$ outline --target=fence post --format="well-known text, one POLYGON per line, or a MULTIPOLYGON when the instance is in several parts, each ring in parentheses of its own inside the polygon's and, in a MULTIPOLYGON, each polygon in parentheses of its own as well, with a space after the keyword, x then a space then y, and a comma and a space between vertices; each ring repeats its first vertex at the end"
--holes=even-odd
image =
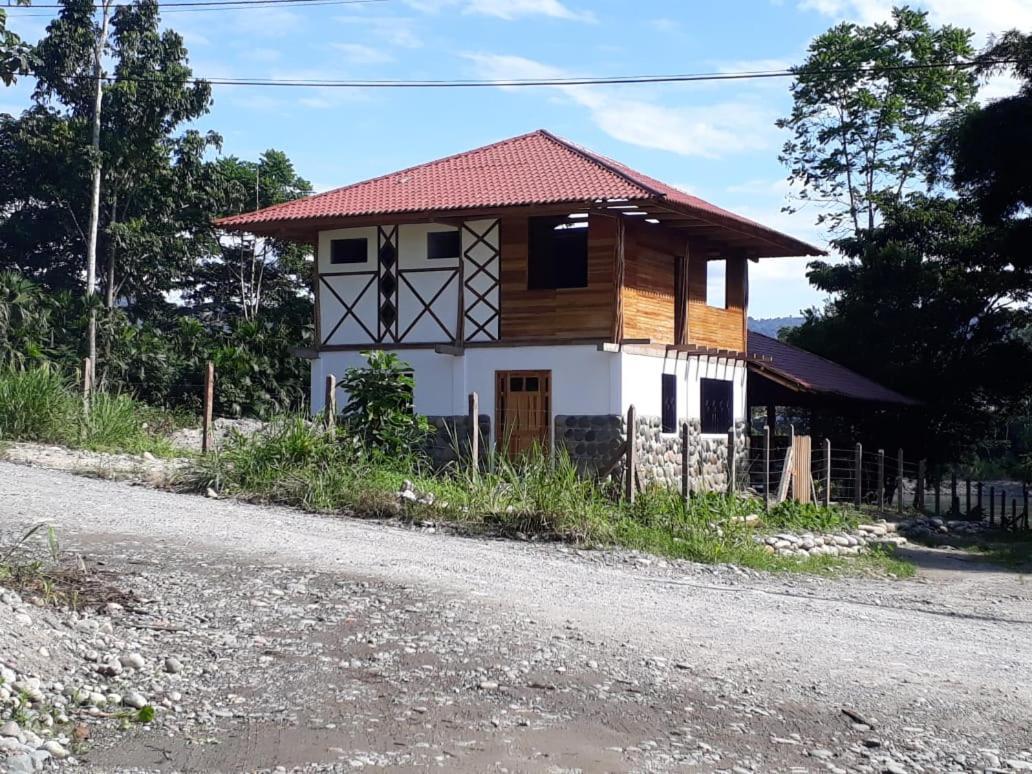
POLYGON ((884 449, 878 449, 878 456, 877 480, 878 492, 878 505, 879 511, 883 511, 885 504, 885 453, 884 449))
POLYGON ((915 509, 920 513, 924 513, 924 492, 926 468, 926 461, 922 458, 918 463, 917 483, 915 491, 914 504, 915 509))
POLYGON ((476 391, 469 393, 468 400, 469 422, 469 437, 470 459, 471 469, 475 477, 479 471, 479 399, 476 391))
POLYGON ((326 430, 330 433, 334 433, 337 412, 336 407, 336 382, 335 375, 326 375, 325 382, 324 415, 324 419, 326 430))
POLYGON ((1000 498, 1000 524, 1001 528, 1006 528, 1006 490, 1001 487, 1000 498))
POLYGON ((965 515, 970 515, 971 509, 970 505, 971 495, 971 482, 969 478, 965 480, 965 515))
POLYGON ((736 490, 736 467, 735 444, 735 431, 733 427, 728 430, 727 437, 728 442, 727 461, 727 490, 728 494, 734 494, 736 490))
POLYGON ((83 395, 83 405, 84 411, 88 412, 90 407, 93 382, 93 378, 92 363, 90 357, 85 357, 83 363, 82 387, 83 395))
POLYGON ((897 457, 897 484, 898 490, 897 513, 902 515, 904 507, 903 481, 904 463, 904 453, 900 447, 897 457))
POLYGON ((765 511, 769 511, 770 507, 770 466, 771 452, 772 430, 769 424, 764 426, 765 441, 764 446, 764 501, 765 511))
POLYGON ((626 462, 625 496, 629 504, 633 505, 635 497, 636 453, 636 411, 633 404, 628 409, 626 435, 627 439, 626 462))
POLYGON ((824 503, 825 507, 830 507, 831 503, 832 467, 831 462, 831 440, 826 438, 824 443, 825 451, 825 480, 824 503))
POLYGON ((855 447, 854 482, 854 504, 858 509, 861 505, 862 499, 861 471, 862 461, 862 443, 857 443, 855 447))
POLYGON ((208 361, 206 365, 204 384, 204 401, 202 427, 202 453, 207 454, 212 450, 212 429, 214 378, 214 365, 212 361, 208 361))
POLYGON ((991 486, 989 490, 989 526, 993 528, 995 519, 995 506, 996 502, 995 497, 995 487, 991 486))
POLYGON ((681 426, 681 494, 683 499, 687 504, 689 497, 690 488, 689 473, 689 426, 687 422, 683 422, 681 426))
POLYGON ((1023 525, 1025 530, 1029 530, 1028 492, 1027 483, 1023 483, 1022 486, 1023 510, 1023 525))
POLYGON ((951 513, 959 514, 959 502, 957 484, 957 477, 955 467, 951 471, 951 498, 950 509, 951 513))
POLYGON ((1018 525, 1017 516, 1017 499, 1012 497, 1011 506, 1011 514, 1010 527, 1012 530, 1016 530, 1018 525))
POLYGON ((941 477, 937 476, 935 485, 934 502, 934 512, 936 517, 939 517, 941 513, 941 477))

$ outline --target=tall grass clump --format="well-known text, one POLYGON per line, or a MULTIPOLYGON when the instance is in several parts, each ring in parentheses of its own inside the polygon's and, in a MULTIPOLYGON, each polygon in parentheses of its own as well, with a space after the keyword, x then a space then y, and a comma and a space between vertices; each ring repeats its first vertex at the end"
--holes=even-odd
POLYGON ((95 392, 91 397, 89 411, 80 415, 78 426, 78 442, 82 447, 93 450, 137 454, 144 452, 159 454, 171 454, 175 450, 159 430, 169 423, 163 411, 145 405, 128 395, 105 392, 95 392))
POLYGON ((78 420, 82 405, 63 376, 55 369, 45 366, 23 370, 13 367, 0 368, 0 438, 9 440, 54 443, 66 443, 74 440, 78 420))

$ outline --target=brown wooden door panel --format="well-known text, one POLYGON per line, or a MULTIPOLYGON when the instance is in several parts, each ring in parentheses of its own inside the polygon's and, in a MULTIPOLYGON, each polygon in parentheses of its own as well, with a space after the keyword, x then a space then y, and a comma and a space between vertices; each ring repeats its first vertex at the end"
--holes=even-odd
POLYGON ((511 457, 528 452, 536 445, 546 449, 549 442, 551 387, 551 370, 496 371, 496 410, 495 423, 498 448, 511 457))

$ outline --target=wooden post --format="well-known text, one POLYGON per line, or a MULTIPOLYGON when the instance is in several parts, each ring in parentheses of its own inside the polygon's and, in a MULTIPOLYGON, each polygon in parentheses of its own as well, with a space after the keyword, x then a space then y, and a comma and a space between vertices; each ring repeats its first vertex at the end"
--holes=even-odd
POLYGON ((333 433, 335 429, 335 424, 337 412, 336 401, 336 380, 334 375, 326 375, 325 382, 324 411, 324 421, 327 432, 333 433))
POLYGON ((1023 526, 1025 530, 1029 529, 1028 493, 1027 484, 1023 483, 1022 487, 1023 509, 1023 526))
POLYGON ((824 503, 825 507, 830 507, 831 503, 832 473, 831 456, 831 443, 830 439, 825 439, 824 445, 825 449, 825 480, 824 503))
POLYGON ((1017 529, 1017 499, 1012 497, 1011 506, 1011 512, 1010 529, 1017 529))
POLYGON ((941 479, 937 477, 935 485, 934 500, 934 512, 936 517, 940 516, 941 510, 941 479))
POLYGON ((1000 524, 1001 528, 1006 528, 1006 490, 1001 487, 1000 498, 1000 524))
POLYGON ((479 400, 477 392, 471 392, 468 397, 469 423, 469 437, 470 459, 471 469, 474 475, 477 475, 479 471, 479 400))
POLYGON ((956 469, 951 469, 951 496, 950 511, 953 513, 959 513, 959 504, 956 469))
POLYGON ((687 422, 683 422, 681 428, 681 495, 686 504, 689 498, 690 489, 689 470, 689 462, 690 458, 689 447, 689 426, 687 422))
POLYGON ((965 515, 969 515, 971 511, 970 503, 971 497, 971 483, 970 479, 965 479, 965 515))
POLYGON ((995 487, 991 486, 989 490, 989 525, 991 528, 994 524, 995 518, 995 507, 996 503, 995 492, 995 487))
POLYGON ((202 429, 202 453, 207 454, 212 450, 213 444, 212 434, 214 385, 214 365, 212 361, 208 361, 206 365, 204 384, 204 399, 202 429))
POLYGON ((727 490, 728 494, 734 494, 736 491, 736 466, 735 443, 735 432, 734 428, 729 428, 727 435, 728 444, 727 457, 727 490))
POLYGON ((919 513, 923 513, 925 509, 924 492, 926 472, 926 461, 923 459, 918 461, 918 470, 914 501, 914 507, 919 513))
POLYGON ((980 520, 984 517, 983 508, 983 484, 980 480, 976 485, 976 505, 980 520))
POLYGON ((904 506, 903 481, 904 457, 903 450, 899 448, 897 458, 897 486, 898 490, 897 513, 902 515, 904 506))
POLYGON ((879 511, 883 511, 885 503, 884 491, 885 479, 885 454, 884 449, 879 449, 878 452, 877 484, 878 488, 878 505, 879 511))
POLYGON ((765 439, 764 446, 764 499, 765 511, 769 511, 770 505, 770 464, 771 452, 772 428, 768 423, 764 428, 764 435, 765 439))
POLYGON ((82 381, 83 399, 83 405, 84 411, 88 412, 90 407, 93 384, 93 376, 92 363, 90 357, 85 357, 83 363, 82 381))
POLYGON ((633 505, 635 497, 636 453, 636 411, 634 405, 628 407, 627 418, 626 435, 627 439, 626 462, 625 496, 628 503, 633 505))
POLYGON ((861 485, 862 445, 863 444, 857 443, 855 447, 854 474, 854 505, 858 508, 860 507, 862 498, 861 485))

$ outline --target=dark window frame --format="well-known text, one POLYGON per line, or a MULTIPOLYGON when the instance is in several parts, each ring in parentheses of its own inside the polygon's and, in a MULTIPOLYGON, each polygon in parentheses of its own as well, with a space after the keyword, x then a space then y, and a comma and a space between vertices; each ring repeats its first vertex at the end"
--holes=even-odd
POLYGON ((537 216, 528 218, 528 249, 527 290, 583 289, 588 287, 589 228, 584 220, 572 220, 564 216, 537 216))
POLYGON ((330 265, 342 265, 366 263, 369 259, 368 251, 369 249, 369 241, 368 237, 346 237, 344 238, 330 239, 330 265), (360 242, 362 243, 361 256, 359 259, 357 250, 346 255, 342 254, 344 249, 344 243, 351 243, 351 247, 355 247, 360 242), (337 248, 338 244, 340 247, 340 254, 337 248))
POLYGON ((703 378, 700 381, 700 405, 701 433, 706 434, 725 434, 732 428, 734 421, 734 384, 731 380, 703 378))
POLYGON ((675 374, 661 374, 661 432, 667 434, 673 434, 677 432, 677 378, 675 374))
POLYGON ((453 230, 435 231, 427 231, 426 254, 428 260, 452 260, 459 259, 462 253, 461 242, 461 235, 458 229, 453 230), (440 242, 445 236, 450 243, 453 239, 455 247, 454 252, 450 250, 446 251, 440 251, 442 254, 434 254, 440 250, 435 248, 433 242, 440 242), (445 252, 449 254, 443 254, 445 252))

